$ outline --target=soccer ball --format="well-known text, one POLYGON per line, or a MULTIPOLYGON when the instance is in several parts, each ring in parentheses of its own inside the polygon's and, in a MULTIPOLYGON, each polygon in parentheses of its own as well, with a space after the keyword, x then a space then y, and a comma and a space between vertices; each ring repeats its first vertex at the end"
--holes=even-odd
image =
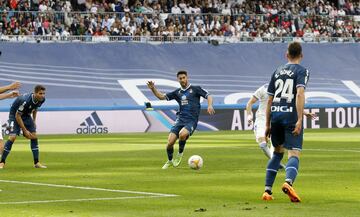
POLYGON ((190 168, 196 170, 200 169, 203 165, 203 159, 198 155, 195 155, 191 156, 188 160, 188 164, 190 168))

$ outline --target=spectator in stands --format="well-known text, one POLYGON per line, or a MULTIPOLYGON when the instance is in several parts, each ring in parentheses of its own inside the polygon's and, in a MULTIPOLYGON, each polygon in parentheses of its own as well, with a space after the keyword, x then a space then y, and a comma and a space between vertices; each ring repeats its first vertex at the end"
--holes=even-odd
POLYGON ((175 3, 173 7, 171 9, 171 13, 174 14, 181 14, 182 12, 180 8, 181 7, 178 7, 177 3, 176 5, 176 0, 175 3))
POLYGON ((56 0, 35 0, 30 6, 27 1, 20 1, 16 8, 24 11, 39 10, 40 14, 16 12, 7 13, 11 6, 8 1, 0 1, 0 10, 3 10, 0 22, 0 28, 4 34, 13 35, 30 35, 34 34, 41 35, 54 35, 58 34, 67 36, 74 35, 122 35, 142 36, 149 35, 167 35, 169 39, 173 35, 184 35, 184 26, 188 35, 208 36, 219 35, 234 38, 255 37, 263 37, 267 40, 274 40, 278 37, 299 37, 309 41, 318 40, 330 37, 340 37, 344 40, 350 40, 346 37, 354 37, 359 38, 359 27, 360 18, 353 16, 343 17, 343 15, 360 15, 360 1, 339 1, 339 3, 324 1, 315 2, 306 0, 262 1, 228 1, 210 0, 206 1, 188 0, 172 1, 160 0, 156 1, 150 0, 139 1, 107 0, 103 1, 95 0, 75 0, 63 2, 56 0), (81 15, 71 12, 74 10, 85 10, 91 12, 87 15, 81 15), (201 12, 210 14, 218 12, 224 15, 193 15, 201 12), (163 13, 169 11, 175 12, 183 15, 171 16, 163 13), (63 13, 58 15, 52 12, 59 8, 63 13), (123 12, 121 14, 103 13, 113 11, 123 12), (262 14, 261 16, 247 15, 252 13, 262 14), (145 15, 132 12, 147 13, 153 13, 145 15))

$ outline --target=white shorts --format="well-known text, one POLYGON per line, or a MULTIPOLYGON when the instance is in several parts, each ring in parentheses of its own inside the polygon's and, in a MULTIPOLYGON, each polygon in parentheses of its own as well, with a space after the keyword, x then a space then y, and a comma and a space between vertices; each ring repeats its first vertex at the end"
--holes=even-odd
POLYGON ((256 140, 258 143, 260 138, 264 138, 265 137, 266 123, 265 117, 259 117, 261 118, 256 118, 254 125, 254 134, 256 138, 256 140))

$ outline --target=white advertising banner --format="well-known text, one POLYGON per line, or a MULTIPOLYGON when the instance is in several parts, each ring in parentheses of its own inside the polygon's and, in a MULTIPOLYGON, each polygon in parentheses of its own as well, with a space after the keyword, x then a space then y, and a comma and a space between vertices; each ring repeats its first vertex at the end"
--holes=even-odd
MULTIPOLYGON (((145 132, 149 126, 148 122, 142 111, 138 110, 117 110, 115 111, 39 111, 37 117, 36 125, 38 134, 99 134, 114 133, 137 132, 145 132)), ((8 112, 0 112, 0 118, 3 125, 8 119, 8 112)))

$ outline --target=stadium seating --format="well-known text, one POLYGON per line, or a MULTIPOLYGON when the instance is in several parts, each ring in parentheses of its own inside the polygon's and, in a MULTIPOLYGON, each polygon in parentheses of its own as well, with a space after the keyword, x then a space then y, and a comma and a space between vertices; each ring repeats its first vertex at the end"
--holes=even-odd
POLYGON ((295 37, 299 40, 307 42, 358 42, 360 38, 360 3, 356 1, 348 1, 343 5, 328 2, 315 4, 310 1, 289 1, 285 4, 278 1, 231 1, 227 4, 217 1, 213 3, 200 5, 195 1, 149 1, 123 1, 106 1, 102 3, 95 1, 79 1, 85 3, 78 5, 78 1, 66 2, 51 0, 29 5, 24 0, 15 6, 1 0, 0 7, 1 13, 0 29, 2 29, 1 40, 22 41, 35 40, 34 35, 39 39, 52 41, 65 40, 98 41, 128 40, 149 41, 143 37, 149 38, 153 41, 187 41, 194 37, 210 39, 220 41, 225 37, 227 42, 247 42, 251 41, 258 42, 288 41, 295 37), (174 3, 180 6, 173 9, 174 3))

